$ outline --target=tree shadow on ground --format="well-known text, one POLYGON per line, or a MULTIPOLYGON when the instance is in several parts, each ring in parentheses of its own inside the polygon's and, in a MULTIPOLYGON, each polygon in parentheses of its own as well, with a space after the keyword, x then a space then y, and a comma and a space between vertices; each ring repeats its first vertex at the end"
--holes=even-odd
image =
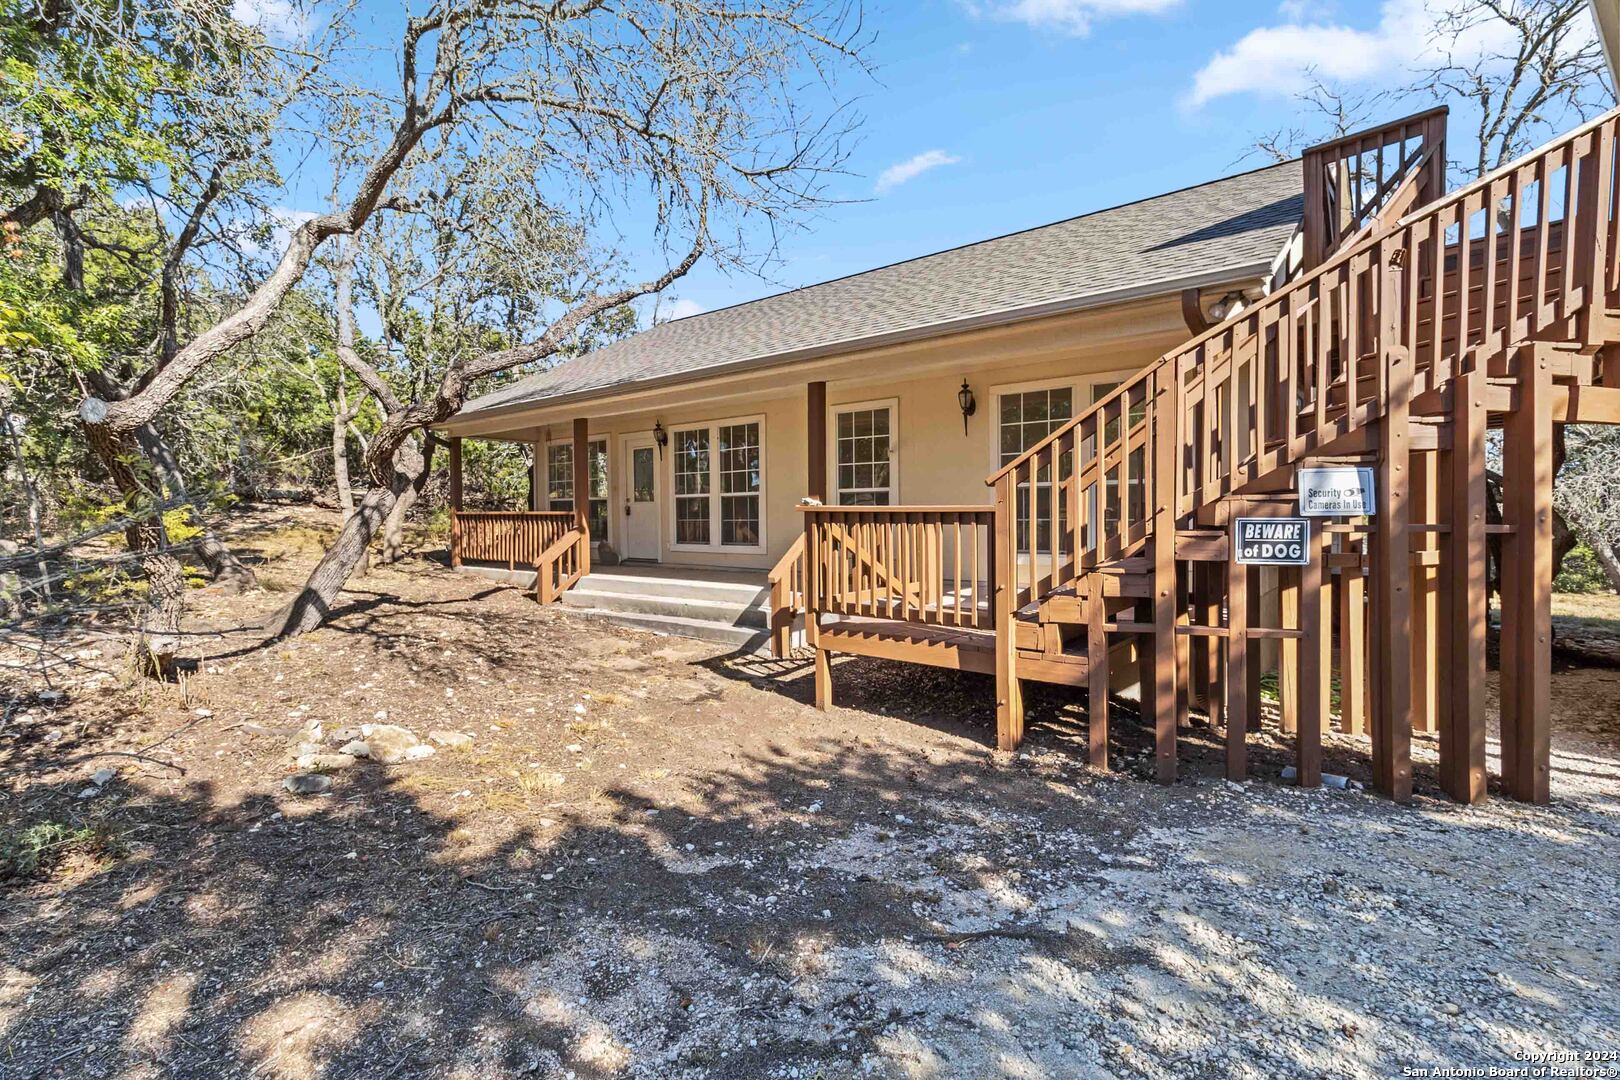
MULTIPOLYGON (((1138 803, 1174 818, 1173 797, 1149 788, 1122 804, 1059 778, 818 738, 806 746, 765 746, 695 776, 680 800, 658 798, 634 783, 600 788, 581 803, 531 801, 509 791, 447 792, 402 769, 345 773, 335 794, 309 799, 260 793, 232 802, 207 784, 152 784, 105 795, 97 811, 128 847, 127 857, 77 871, 70 884, 15 887, 0 895, 8 979, 0 1003, 0 1044, 14 1075, 561 1075, 846 1075, 861 1062, 966 1075, 1049 1075, 1094 1066, 1132 1070, 1131 1043, 1165 1074, 1188 1075, 1229 1037, 1207 1019, 1214 992, 1241 1002, 1248 1025, 1302 997, 1342 1023, 1285 1045, 1280 1063, 1303 1075, 1346 1059, 1371 1067, 1382 1051, 1342 1027, 1369 1024, 1358 997, 1382 977, 1373 964, 1339 970, 1329 958, 1269 957, 1260 978, 1227 955, 1240 928, 1313 916, 1279 909, 1240 880, 1209 909, 1168 909, 1162 887, 1120 886, 1119 868, 1141 877, 1165 869, 1131 847, 1145 821, 1138 803), (1121 995, 1158 1004, 1141 1014, 1107 1005, 1121 995), (498 827, 471 827, 506 806, 498 827)), ((23 785, 12 803, 59 814, 72 793, 23 785)), ((1384 807, 1349 807, 1345 827, 1389 828, 1384 807)), ((1396 918, 1395 897, 1367 894, 1362 900, 1396 918)))

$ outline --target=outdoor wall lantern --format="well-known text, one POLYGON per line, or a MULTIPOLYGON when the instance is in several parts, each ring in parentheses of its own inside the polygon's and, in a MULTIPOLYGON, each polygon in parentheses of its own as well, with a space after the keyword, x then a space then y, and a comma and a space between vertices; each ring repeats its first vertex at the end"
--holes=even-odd
POLYGON ((668 434, 663 427, 661 422, 655 422, 653 433, 654 440, 659 450, 659 455, 661 460, 668 443, 668 434))
POLYGON ((975 396, 965 377, 957 396, 958 402, 963 416, 964 430, 964 435, 968 435, 968 419, 976 413, 976 401, 975 396))

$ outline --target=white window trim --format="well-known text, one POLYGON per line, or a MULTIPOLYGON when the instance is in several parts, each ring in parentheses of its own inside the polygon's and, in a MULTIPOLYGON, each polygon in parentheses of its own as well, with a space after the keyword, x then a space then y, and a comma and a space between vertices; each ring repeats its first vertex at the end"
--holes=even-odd
POLYGON ((890 409, 890 506, 905 505, 901 493, 900 409, 898 396, 882 399, 832 404, 827 407, 825 460, 828 473, 828 498, 830 504, 839 505, 837 437, 837 418, 840 413, 882 408, 890 409))
POLYGON ((662 474, 668 485, 668 504, 669 550, 699 553, 730 553, 750 555, 765 554, 768 550, 767 522, 768 516, 767 494, 768 490, 767 427, 764 413, 745 416, 669 423, 670 447, 662 474), (760 542, 755 545, 724 545, 719 540, 722 531, 719 456, 719 427, 757 423, 760 431, 760 461, 759 526, 760 542), (679 498, 674 479, 675 450, 674 443, 676 432, 707 428, 710 433, 710 487, 709 494, 711 544, 680 543, 676 538, 676 511, 679 498))
MULTIPOLYGON (((615 523, 613 511, 613 483, 616 472, 612 458, 613 439, 610 434, 592 434, 587 436, 587 443, 600 442, 605 443, 607 454, 606 491, 608 536, 592 538, 613 545, 615 534, 615 523)), ((574 440, 570 437, 547 440, 543 445, 543 455, 539 470, 543 488, 544 510, 552 511, 549 479, 549 454, 551 447, 564 445, 572 447, 574 440)))
POLYGON ((1072 389, 1076 416, 1091 408, 1090 389, 1097 384, 1111 382, 1123 382, 1134 376, 1140 369, 1134 368, 1120 370, 993 385, 987 391, 990 401, 991 421, 987 426, 989 430, 988 460, 989 473, 993 474, 1001 468, 1000 451, 1001 413, 999 397, 1009 394, 1066 387, 1072 389))

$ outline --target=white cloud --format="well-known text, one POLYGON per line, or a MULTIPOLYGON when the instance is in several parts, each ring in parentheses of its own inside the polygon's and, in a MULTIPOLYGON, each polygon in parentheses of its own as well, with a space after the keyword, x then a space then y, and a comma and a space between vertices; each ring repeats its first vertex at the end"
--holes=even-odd
POLYGON ((658 304, 655 314, 655 322, 665 322, 690 317, 702 313, 707 309, 702 305, 692 300, 684 298, 674 298, 666 308, 662 303, 658 304))
MULTIPOLYGON (((1313 78, 1328 82, 1367 82, 1394 78, 1438 52, 1433 30, 1436 18, 1426 0, 1386 0, 1379 6, 1376 26, 1365 29, 1322 21, 1321 8, 1309 3, 1285 2, 1280 10, 1285 23, 1252 30, 1230 47, 1215 54, 1196 74, 1186 101, 1194 107, 1223 96, 1245 93, 1288 96, 1306 89, 1313 78)), ((1499 22, 1483 23, 1448 46, 1457 58, 1477 57, 1502 44, 1509 30, 1499 22)))
POLYGON ((289 42, 304 40, 309 35, 311 20, 310 13, 299 0, 233 0, 231 9, 232 19, 261 30, 269 37, 289 42))
POLYGON ((970 2, 967 10, 974 14, 984 14, 998 19, 1021 22, 1038 29, 1054 29, 1076 36, 1088 34, 1095 19, 1114 16, 1161 13, 1179 5, 1180 0, 994 0, 981 6, 970 2))
POLYGON ((877 194, 883 194, 933 169, 958 163, 961 159, 940 149, 932 149, 890 166, 879 175, 874 189, 877 194))

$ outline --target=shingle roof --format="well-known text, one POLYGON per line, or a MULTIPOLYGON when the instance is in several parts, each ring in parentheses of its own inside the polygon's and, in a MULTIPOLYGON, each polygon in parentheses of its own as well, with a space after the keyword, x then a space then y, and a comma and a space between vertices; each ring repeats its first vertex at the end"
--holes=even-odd
POLYGON ((529 376, 467 403, 461 414, 561 396, 620 388, 635 383, 751 361, 765 362, 879 337, 1049 304, 1077 302, 1161 283, 1170 288, 1187 279, 1249 269, 1276 256, 1302 216, 1301 163, 1293 161, 714 311, 666 322, 556 367, 529 376))

